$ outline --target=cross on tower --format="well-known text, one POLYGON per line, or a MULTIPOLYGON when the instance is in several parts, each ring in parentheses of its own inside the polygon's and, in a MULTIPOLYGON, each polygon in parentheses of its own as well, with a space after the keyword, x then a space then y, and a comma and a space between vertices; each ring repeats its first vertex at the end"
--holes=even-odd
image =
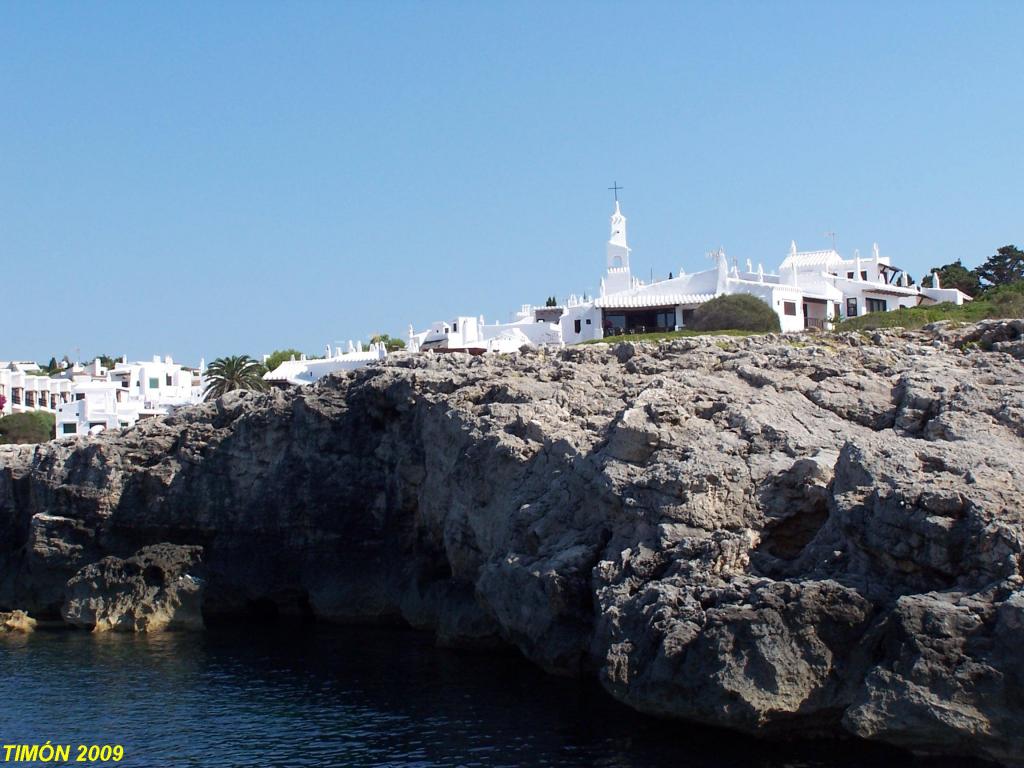
POLYGON ((618 202, 617 193, 620 189, 621 190, 625 188, 618 186, 616 181, 613 181, 613 187, 607 188, 610 191, 614 191, 614 198, 616 202, 618 202))

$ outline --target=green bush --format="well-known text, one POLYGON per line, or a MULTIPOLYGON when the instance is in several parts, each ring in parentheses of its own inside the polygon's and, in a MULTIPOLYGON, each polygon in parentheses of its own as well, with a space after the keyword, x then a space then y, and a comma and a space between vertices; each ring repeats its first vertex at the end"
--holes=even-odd
POLYGON ((54 439, 55 429, 55 416, 50 413, 39 411, 33 412, 19 413, 0 418, 0 444, 23 444, 44 442, 54 439))
POLYGON ((984 295, 984 299, 992 303, 996 316, 1019 318, 1024 317, 1024 281, 1022 281, 989 289, 984 295))
POLYGON ((264 364, 266 371, 274 371, 282 363, 291 359, 299 360, 302 354, 300 351, 292 348, 288 348, 274 351, 270 354, 264 364))
POLYGON ((722 295, 701 305, 694 311, 693 317, 687 325, 688 329, 699 331, 738 330, 757 332, 780 332, 780 324, 778 316, 769 304, 754 296, 747 294, 722 295))

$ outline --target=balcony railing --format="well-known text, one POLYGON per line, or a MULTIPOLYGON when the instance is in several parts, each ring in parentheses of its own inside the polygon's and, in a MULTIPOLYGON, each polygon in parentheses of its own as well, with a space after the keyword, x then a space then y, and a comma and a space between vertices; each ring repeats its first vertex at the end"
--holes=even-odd
POLYGON ((812 328, 820 330, 825 330, 829 321, 825 318, 804 317, 804 325, 805 329, 810 329, 812 328))

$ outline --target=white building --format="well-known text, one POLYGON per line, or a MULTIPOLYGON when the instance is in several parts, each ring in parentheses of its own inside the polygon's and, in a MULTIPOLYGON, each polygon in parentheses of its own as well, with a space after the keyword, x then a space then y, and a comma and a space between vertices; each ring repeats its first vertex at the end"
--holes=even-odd
POLYGON ((415 333, 410 329, 409 348, 436 351, 499 352, 517 350, 521 344, 505 343, 500 338, 515 330, 531 344, 568 344, 622 334, 668 331, 685 328, 696 307, 720 295, 744 293, 760 297, 778 314, 782 332, 801 331, 808 328, 826 328, 838 320, 872 312, 946 301, 961 304, 971 298, 956 289, 940 289, 935 275, 935 288, 910 287, 905 271, 897 267, 873 245, 873 257, 844 259, 835 249, 799 252, 794 241, 776 272, 766 272, 760 263, 755 270, 749 258, 743 270, 735 260, 731 266, 723 248, 710 254, 715 266, 689 275, 682 270, 675 276, 645 283, 632 276, 627 235, 627 221, 616 200, 606 250, 606 266, 599 297, 592 300, 571 296, 564 307, 523 307, 511 323, 490 325, 464 316, 447 323, 435 323, 426 331, 415 333))
POLYGON ((201 402, 203 395, 202 364, 199 370, 193 370, 177 364, 169 357, 154 356, 151 361, 128 362, 123 358, 109 371, 97 360, 88 367, 77 366, 64 373, 70 384, 70 399, 58 405, 56 412, 56 437, 93 433, 111 428, 124 428, 132 425, 141 418, 167 414, 179 407, 201 402))
POLYGON ((5 400, 0 412, 0 416, 33 411, 42 411, 55 413, 60 404, 68 402, 71 398, 71 384, 69 380, 52 378, 44 374, 35 362, 0 362, 0 395, 5 400))
POLYGON ((264 374, 263 379, 271 385, 279 387, 302 386, 310 384, 321 378, 337 371, 354 370, 385 358, 388 353, 383 343, 371 344, 364 350, 360 341, 354 344, 349 340, 346 352, 337 346, 332 353, 331 345, 326 345, 324 358, 307 359, 304 354, 297 360, 293 358, 282 363, 273 370, 264 374))

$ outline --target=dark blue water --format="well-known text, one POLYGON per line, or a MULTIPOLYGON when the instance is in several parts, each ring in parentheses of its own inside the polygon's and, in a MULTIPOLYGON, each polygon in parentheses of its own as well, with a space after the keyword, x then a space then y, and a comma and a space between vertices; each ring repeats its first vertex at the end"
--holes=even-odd
POLYGON ((29 637, 0 637, 0 743, 122 744, 127 752, 121 766, 600 766, 608 768, 651 766, 798 768, 822 766, 899 768, 967 764, 914 761, 901 754, 851 743, 768 744, 717 731, 643 718, 609 700, 596 686, 547 677, 515 656, 440 650, 427 637, 406 631, 373 629, 315 630, 302 627, 293 631, 254 629, 146 637, 98 635, 66 631, 40 631, 29 637))

